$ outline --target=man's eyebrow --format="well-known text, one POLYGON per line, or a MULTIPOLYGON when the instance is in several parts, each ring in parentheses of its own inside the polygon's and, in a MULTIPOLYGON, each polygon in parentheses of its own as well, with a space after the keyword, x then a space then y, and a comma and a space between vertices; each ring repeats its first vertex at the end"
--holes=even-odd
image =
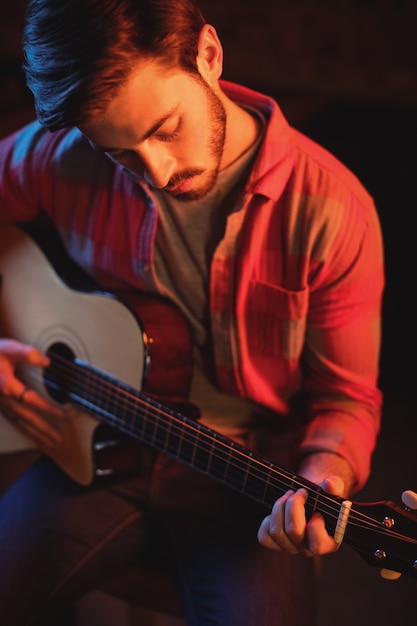
MULTIPOLYGON (((174 115, 179 107, 179 105, 175 105, 175 106, 157 120, 148 131, 146 131, 142 138, 141 137, 140 142, 144 141, 150 137, 159 130, 159 129, 168 119, 174 115)), ((110 147, 100 146, 95 144, 95 148, 103 152, 114 152, 119 151, 124 149, 122 148, 110 147)))

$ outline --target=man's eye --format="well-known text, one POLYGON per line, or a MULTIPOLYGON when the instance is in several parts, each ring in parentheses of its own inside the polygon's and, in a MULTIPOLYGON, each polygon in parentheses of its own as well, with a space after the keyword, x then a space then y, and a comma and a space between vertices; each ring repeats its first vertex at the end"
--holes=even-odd
POLYGON ((179 134, 176 132, 173 133, 167 134, 158 133, 156 136, 158 140, 165 142, 167 142, 175 140, 179 134))
POLYGON ((119 150, 121 151, 107 152, 105 153, 109 158, 118 162, 122 160, 128 155, 128 151, 124 150, 119 150))
POLYGON ((166 142, 173 141, 179 136, 179 132, 181 128, 182 124, 182 121, 180 120, 177 125, 175 129, 171 132, 165 132, 159 131, 155 136, 158 140, 166 142))

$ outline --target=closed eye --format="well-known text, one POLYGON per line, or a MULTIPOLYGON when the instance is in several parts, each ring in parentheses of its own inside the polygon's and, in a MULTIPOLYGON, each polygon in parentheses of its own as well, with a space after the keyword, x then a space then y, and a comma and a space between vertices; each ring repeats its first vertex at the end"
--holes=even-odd
POLYGON ((129 152, 128 150, 122 150, 118 151, 106 151, 105 153, 109 158, 118 162, 122 161, 122 160, 128 156, 129 152))
POLYGON ((156 133, 155 134, 155 139, 156 137, 159 141, 166 142, 174 141, 179 136, 182 126, 182 119, 179 119, 178 123, 173 131, 169 133, 165 133, 161 131, 161 130, 156 133))

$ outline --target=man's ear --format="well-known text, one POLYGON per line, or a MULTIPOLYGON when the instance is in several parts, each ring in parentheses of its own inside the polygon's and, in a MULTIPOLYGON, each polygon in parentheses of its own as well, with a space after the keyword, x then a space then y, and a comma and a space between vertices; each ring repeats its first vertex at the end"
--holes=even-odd
POLYGON ((211 81, 218 82, 223 70, 223 49, 215 28, 209 24, 205 24, 200 32, 198 44, 197 66, 200 73, 207 83, 213 86, 211 81))

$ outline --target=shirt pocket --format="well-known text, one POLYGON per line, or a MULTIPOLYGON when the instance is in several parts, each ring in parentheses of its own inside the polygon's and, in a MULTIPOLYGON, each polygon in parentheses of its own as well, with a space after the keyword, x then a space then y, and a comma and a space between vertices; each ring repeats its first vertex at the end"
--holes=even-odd
POLYGON ((271 356, 287 360, 299 359, 304 345, 309 296, 308 288, 298 291, 289 291, 277 286, 252 280, 249 286, 247 303, 245 309, 248 348, 252 354, 261 354, 265 356, 271 356))

